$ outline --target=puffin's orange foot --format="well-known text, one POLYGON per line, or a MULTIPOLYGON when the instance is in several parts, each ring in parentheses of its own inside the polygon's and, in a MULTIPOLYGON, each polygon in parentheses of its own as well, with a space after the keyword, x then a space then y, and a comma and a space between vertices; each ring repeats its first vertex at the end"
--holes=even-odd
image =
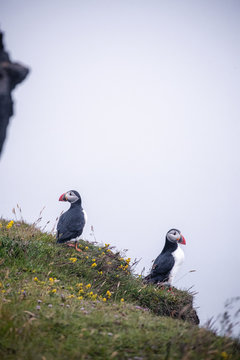
POLYGON ((81 252, 83 251, 79 248, 78 249, 77 243, 72 244, 74 243, 68 243, 67 246, 70 247, 74 247, 76 251, 81 252))
POLYGON ((68 243, 67 246, 70 247, 75 247, 75 245, 71 243, 68 243))
POLYGON ((76 247, 75 246, 75 250, 79 252, 83 252, 82 251, 80 248, 76 247))
POLYGON ((81 252, 83 251, 79 248, 78 247, 76 242, 75 244, 75 250, 79 252, 81 252))

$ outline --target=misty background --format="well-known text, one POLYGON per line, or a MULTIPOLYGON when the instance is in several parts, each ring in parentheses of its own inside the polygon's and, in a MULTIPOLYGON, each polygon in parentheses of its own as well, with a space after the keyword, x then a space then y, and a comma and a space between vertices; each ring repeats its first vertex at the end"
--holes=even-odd
POLYGON ((15 114, 8 129, 8 136, 0 162, 0 216, 13 219, 12 208, 19 204, 25 221, 34 222, 44 206, 42 226, 51 221, 47 228, 50 232, 59 213, 68 209, 68 204, 57 202, 63 192, 74 189, 80 192, 89 219, 83 235, 89 242, 95 239, 90 234, 92 225, 98 243, 109 243, 119 250, 128 249, 127 256, 141 260, 137 268, 138 274, 145 268, 145 276, 164 245, 166 231, 173 227, 179 228, 186 239, 185 261, 174 282, 175 287, 197 291, 195 304, 202 323, 221 312, 226 299, 240 295, 240 283, 238 277, 240 269, 239 255, 240 171, 239 161, 240 109, 239 105, 240 83, 240 4, 239 0, 183 1, 133 1, 55 0, 51 1, 9 0, 0 2, 0 25, 5 34, 5 49, 10 52, 11 60, 22 62, 32 69, 28 79, 13 92, 15 114))

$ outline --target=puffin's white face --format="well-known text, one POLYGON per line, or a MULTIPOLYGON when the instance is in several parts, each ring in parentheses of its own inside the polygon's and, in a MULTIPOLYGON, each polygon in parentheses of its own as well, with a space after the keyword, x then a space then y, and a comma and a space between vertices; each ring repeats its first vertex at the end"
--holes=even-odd
POLYGON ((80 196, 77 195, 77 192, 71 190, 65 193, 60 196, 59 201, 67 201, 71 203, 74 203, 80 199, 80 196))
POLYGON ((175 229, 170 229, 172 230, 169 230, 166 236, 168 240, 174 243, 175 242, 177 242, 185 245, 186 243, 185 239, 179 230, 175 229))

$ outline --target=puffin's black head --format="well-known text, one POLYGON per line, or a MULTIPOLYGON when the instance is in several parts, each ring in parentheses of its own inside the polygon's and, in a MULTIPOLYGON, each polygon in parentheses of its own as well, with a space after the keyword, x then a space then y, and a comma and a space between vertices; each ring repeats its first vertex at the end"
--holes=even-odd
POLYGON ((77 191, 73 190, 71 190, 67 192, 62 194, 59 199, 59 201, 67 201, 71 203, 71 204, 76 203, 77 203, 77 202, 81 204, 81 199, 80 195, 77 191))
POLYGON ((166 239, 171 242, 174 243, 179 243, 185 245, 186 245, 186 241, 182 234, 181 234, 180 230, 174 228, 170 230, 169 230, 166 236, 166 239))

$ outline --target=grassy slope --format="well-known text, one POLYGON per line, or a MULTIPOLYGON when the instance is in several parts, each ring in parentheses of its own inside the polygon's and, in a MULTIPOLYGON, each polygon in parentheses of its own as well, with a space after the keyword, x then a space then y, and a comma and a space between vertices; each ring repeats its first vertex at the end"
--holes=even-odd
POLYGON ((192 294, 174 289, 173 293, 150 286, 144 285, 140 279, 131 274, 129 260, 123 259, 119 253, 114 253, 109 246, 98 246, 82 241, 81 245, 83 252, 79 254, 74 250, 63 246, 56 246, 54 237, 39 231, 34 227, 23 223, 15 224, 6 230, 6 222, 2 221, 0 234, 0 359, 36 359, 47 360, 56 358, 67 359, 217 359, 240 359, 240 351, 237 343, 227 338, 219 337, 193 324, 196 320, 196 315, 192 305, 192 294))

